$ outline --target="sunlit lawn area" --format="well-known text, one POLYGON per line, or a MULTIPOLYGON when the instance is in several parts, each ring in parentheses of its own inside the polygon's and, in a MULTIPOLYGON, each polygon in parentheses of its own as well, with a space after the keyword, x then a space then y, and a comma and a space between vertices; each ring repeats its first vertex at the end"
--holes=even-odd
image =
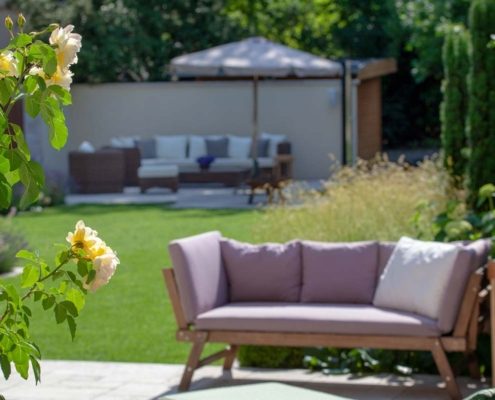
POLYGON ((39 249, 42 255, 48 255, 52 259, 56 251, 52 244, 64 242, 67 232, 72 229, 77 220, 82 219, 90 226, 99 231, 102 238, 118 252, 121 263, 116 274, 108 286, 88 296, 86 306, 78 320, 78 333, 73 344, 66 325, 56 325, 53 314, 40 311, 40 306, 32 307, 37 310, 32 325, 32 333, 36 342, 42 350, 44 359, 110 360, 146 362, 185 363, 188 346, 175 342, 175 322, 162 279, 161 268, 170 265, 167 247, 169 240, 211 230, 220 230, 224 235, 242 240, 250 240, 253 227, 260 217, 260 213, 253 211, 221 210, 175 210, 158 206, 80 206, 48 209, 40 213, 25 213, 16 217, 14 222, 25 233, 32 249, 39 249))

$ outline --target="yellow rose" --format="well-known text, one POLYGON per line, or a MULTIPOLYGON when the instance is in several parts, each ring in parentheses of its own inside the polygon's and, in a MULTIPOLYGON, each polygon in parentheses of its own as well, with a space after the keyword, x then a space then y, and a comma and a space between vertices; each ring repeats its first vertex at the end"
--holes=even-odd
POLYGON ((12 52, 8 51, 4 51, 0 53, 0 75, 7 76, 13 76, 18 77, 17 61, 14 56, 12 52))
POLYGON ((72 79, 73 73, 68 69, 61 69, 57 67, 57 69, 55 73, 48 79, 46 79, 46 82, 47 86, 53 85, 57 85, 62 87, 67 90, 70 90, 70 86, 72 83, 72 79))
POLYGON ((60 86, 67 90, 70 90, 70 86, 72 83, 72 79, 73 73, 68 69, 61 70, 58 66, 56 72, 48 79, 41 67, 33 66, 29 71, 29 75, 35 75, 39 76, 44 79, 47 86, 56 85, 60 86))
POLYGON ((97 236, 97 232, 90 228, 85 226, 84 222, 81 220, 76 223, 75 232, 69 232, 66 239, 72 246, 76 248, 83 249, 86 253, 90 254, 92 248, 99 245, 101 241, 97 236))
POLYGON ((81 35, 72 32, 75 26, 69 25, 64 28, 56 28, 51 34, 49 40, 50 44, 56 46, 57 60, 59 68, 62 70, 73 64, 78 63, 77 54, 80 50, 81 46, 81 35))

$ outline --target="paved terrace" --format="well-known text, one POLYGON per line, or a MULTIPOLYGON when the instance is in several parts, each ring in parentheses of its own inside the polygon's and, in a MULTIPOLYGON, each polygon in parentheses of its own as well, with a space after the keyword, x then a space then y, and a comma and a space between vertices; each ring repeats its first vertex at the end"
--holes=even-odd
MULTIPOLYGON (((168 204, 174 208, 187 208, 220 209, 230 208, 241 209, 257 208, 267 205, 267 195, 262 191, 257 191, 252 204, 248 204, 249 191, 245 188, 231 188, 220 186, 214 184, 210 185, 181 185, 177 193, 174 193, 167 189, 153 188, 142 195, 137 187, 126 187, 123 193, 97 194, 71 194, 66 196, 65 200, 67 205, 88 204, 168 204)), ((283 191, 289 196, 303 189, 319 189, 323 186, 321 181, 299 181, 294 183, 283 191)), ((278 201, 277 195, 274 195, 274 202, 278 201)))
MULTIPOLYGON (((10 400, 165 400, 166 396, 176 392, 183 367, 179 365, 131 363, 70 361, 42 361, 42 383, 36 386, 33 380, 24 381, 15 374, 6 382, 0 382, 0 393, 10 400)), ((234 368, 232 375, 222 374, 220 366, 203 367, 195 373, 192 390, 252 383, 257 382, 277 381, 358 400, 388 400, 392 399, 411 400, 446 400, 448 397, 440 385, 438 376, 421 375, 409 378, 386 375, 379 375, 367 377, 354 377, 349 375, 327 376, 320 373, 310 373, 304 370, 285 370, 234 368)), ((461 377, 460 382, 463 394, 468 395, 486 385, 461 377)))

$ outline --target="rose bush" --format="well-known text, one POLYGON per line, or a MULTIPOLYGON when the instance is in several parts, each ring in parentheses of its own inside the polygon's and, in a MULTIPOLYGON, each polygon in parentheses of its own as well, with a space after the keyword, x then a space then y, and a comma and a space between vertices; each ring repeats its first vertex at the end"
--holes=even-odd
POLYGON ((41 356, 40 350, 32 340, 29 333, 30 319, 32 313, 28 300, 39 302, 44 310, 52 310, 57 323, 66 323, 73 339, 76 331, 76 319, 84 306, 86 292, 93 291, 108 283, 120 262, 116 254, 98 235, 96 231, 86 226, 83 221, 78 221, 74 231, 66 235, 69 246, 58 253, 54 261, 55 267, 51 268, 48 263, 37 254, 24 250, 17 253, 17 257, 24 260, 25 264, 21 279, 21 292, 13 285, 0 283, 0 302, 5 308, 0 317, 0 364, 3 374, 6 379, 11 375, 11 363, 23 378, 27 377, 30 363, 37 382, 40 378, 40 369, 39 360, 41 356))
MULTIPOLYGON (((57 150, 65 145, 68 133, 62 108, 71 103, 70 87, 73 75, 69 68, 77 62, 77 54, 81 47, 81 36, 73 32, 74 26, 60 27, 54 24, 39 32, 23 33, 25 18, 20 14, 17 20, 17 28, 10 17, 6 17, 5 24, 12 38, 6 48, 0 50, 0 209, 9 207, 12 201, 12 190, 14 185, 21 184, 25 187, 19 206, 25 207, 38 200, 44 181, 42 166, 32 159, 21 127, 10 120, 10 113, 17 102, 23 99, 25 111, 33 118, 39 115, 48 127, 50 144, 57 150), (49 35, 48 43, 42 40, 49 35)), ((59 251, 52 267, 37 253, 22 250, 17 253, 17 257, 25 262, 19 288, 12 284, 0 283, 0 366, 5 378, 9 378, 13 364, 17 372, 26 379, 31 365, 37 383, 40 379, 40 364, 41 352, 30 336, 31 302, 39 302, 44 310, 53 311, 56 323, 66 323, 73 339, 76 331, 76 319, 84 306, 86 294, 108 283, 119 263, 116 253, 98 236, 97 232, 87 226, 80 220, 74 230, 67 235, 68 246, 59 251)))

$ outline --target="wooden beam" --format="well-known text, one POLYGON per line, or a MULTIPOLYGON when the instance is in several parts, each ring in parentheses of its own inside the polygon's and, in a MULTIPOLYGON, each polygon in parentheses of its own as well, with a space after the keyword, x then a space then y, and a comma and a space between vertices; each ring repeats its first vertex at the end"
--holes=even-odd
POLYGON ((229 356, 230 352, 229 348, 222 350, 210 355, 210 356, 204 358, 199 361, 197 368, 199 368, 212 363, 218 360, 226 357, 229 356))
POLYGON ((162 270, 171 304, 173 309, 176 321, 179 329, 187 329, 188 325, 181 304, 178 290, 175 277, 174 270, 170 268, 162 270))
POLYGON ((438 369, 440 374, 445 382, 447 391, 453 400, 461 400, 462 397, 460 393, 459 388, 456 382, 455 377, 440 340, 437 340, 431 350, 433 357, 438 369))
MULTIPOLYGON (((327 347, 347 348, 364 347, 384 349, 409 350, 430 350, 437 338, 433 337, 386 336, 322 334, 313 333, 263 332, 233 331, 208 331, 209 342, 224 343, 231 343, 237 345, 260 345, 277 346, 300 347, 327 347)), ((190 335, 189 340, 194 340, 194 335, 190 335)), ((185 335, 182 340, 187 340, 185 335)))
POLYGON ((467 333, 471 318, 475 307, 479 307, 478 297, 480 290, 481 280, 484 273, 484 269, 480 268, 470 276, 459 311, 453 334, 454 337, 465 337, 467 333))
POLYGON ((358 73, 357 78, 361 80, 365 80, 369 79, 376 78, 387 75, 397 72, 397 61, 393 58, 387 58, 385 59, 378 59, 369 61, 364 67, 360 69, 358 73))

